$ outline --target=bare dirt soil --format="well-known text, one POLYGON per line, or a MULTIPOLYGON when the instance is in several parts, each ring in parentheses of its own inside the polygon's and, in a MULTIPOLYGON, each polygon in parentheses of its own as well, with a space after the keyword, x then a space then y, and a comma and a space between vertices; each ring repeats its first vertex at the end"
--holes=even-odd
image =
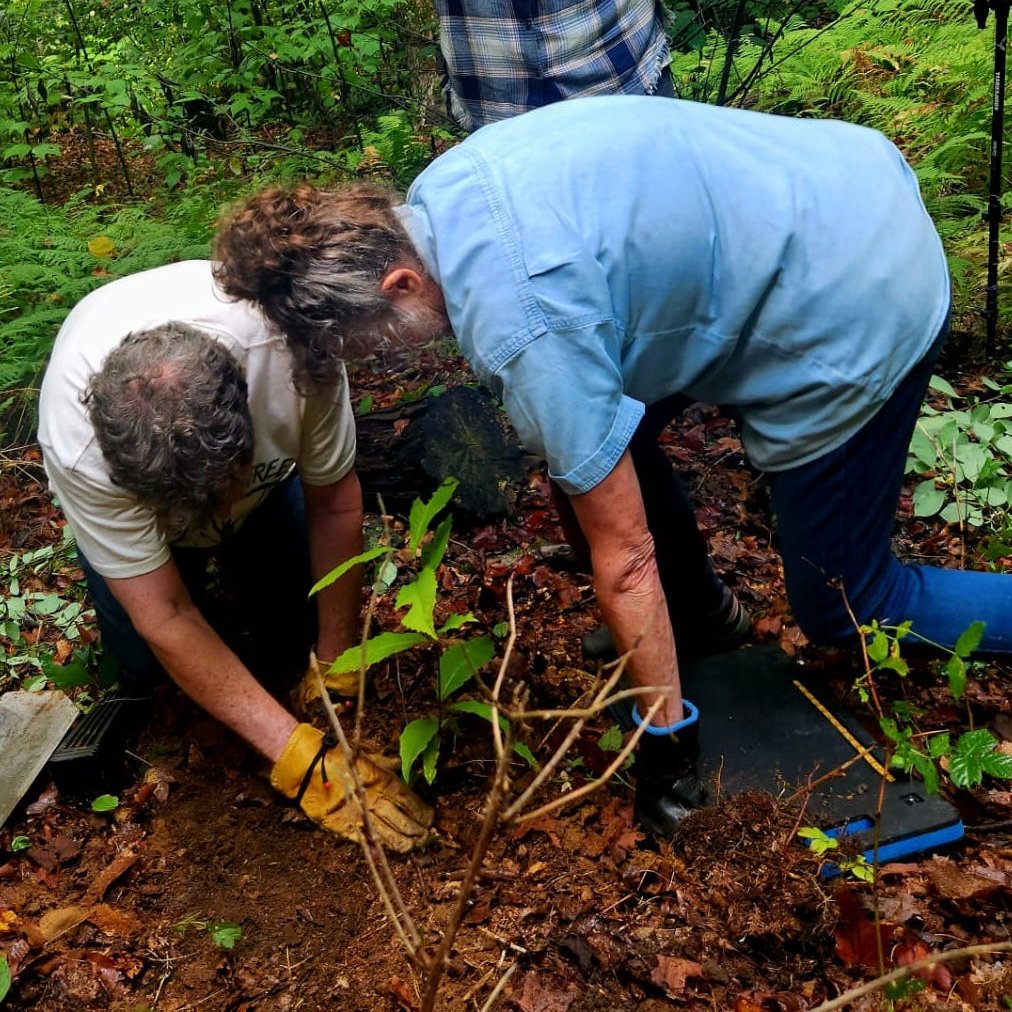
MULTIPOLYGON (((1012 792, 996 782, 954 797, 968 825, 967 842, 952 853, 882 867, 876 885, 819 878, 819 860, 793 838, 803 814, 761 793, 728 798, 694 816, 676 842, 647 840, 632 822, 630 786, 619 777, 591 798, 496 837, 463 921, 437 1008, 481 1010, 505 974, 510 974, 493 1007, 524 1012, 602 1012, 630 1008, 768 1012, 813 1009, 849 988, 937 951, 1009 941, 1012 916, 1012 792)), ((41 781, 0 833, 0 945, 15 978, 6 1007, 19 1010, 409 1010, 418 1006, 420 987, 390 925, 358 847, 324 834, 270 791, 264 764, 238 740, 166 686, 159 690, 152 720, 138 731, 115 811, 98 815, 88 807, 97 785, 72 798, 41 781), (16 837, 28 837, 27 849, 12 849, 16 837)), ((588 574, 548 562, 539 547, 562 539, 545 478, 533 473, 511 518, 455 529, 442 575, 441 599, 451 611, 469 607, 489 629, 506 619, 505 583, 513 574, 518 641, 508 678, 527 683, 538 706, 569 706, 594 684, 595 671, 582 660, 580 638, 598 623, 588 574)), ((816 652, 804 642, 787 609, 761 481, 745 468, 731 423, 711 409, 695 407, 669 436, 668 451, 688 473, 716 562, 754 616, 754 641, 779 641, 845 687, 856 673, 853 658, 816 652)), ((464 724, 430 795, 437 808, 436 834, 429 847, 393 863, 406 902, 433 947, 451 914, 479 827, 493 758, 485 729, 464 724)), ((924 972, 917 993, 866 996, 848 1008, 999 1010, 1012 1007, 1012 961, 1001 952, 966 957, 924 972)), ((922 709, 926 720, 965 729, 967 719, 1012 739, 1006 672, 990 665, 971 676, 966 707, 954 707, 941 679, 924 668, 881 690, 922 709)), ((364 716, 367 746, 394 756, 403 721, 433 708, 434 659, 420 652, 379 666, 364 716)), ((0 470, 0 559, 59 538, 60 528, 29 452, 0 470)), ((563 770, 543 791, 546 800, 576 788, 611 761, 598 742, 611 723, 601 718, 584 729, 563 770)), ((952 562, 964 548, 951 530, 911 521, 906 504, 900 550, 952 562)), ((359 370, 353 385, 381 408, 418 383, 409 376, 359 370)), ((560 735, 548 724, 532 728, 528 744, 541 759, 560 735)), ((521 783, 532 774, 519 760, 512 773, 521 783)))

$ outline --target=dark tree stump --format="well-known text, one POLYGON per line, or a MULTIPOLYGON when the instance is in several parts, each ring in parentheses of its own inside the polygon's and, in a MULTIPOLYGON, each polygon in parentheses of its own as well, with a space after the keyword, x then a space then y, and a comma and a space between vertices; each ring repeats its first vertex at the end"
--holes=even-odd
POLYGON ((514 505, 527 469, 537 461, 523 452, 497 401, 484 390, 464 386, 452 388, 437 396, 366 414, 356 420, 358 444, 356 466, 368 507, 370 496, 381 495, 388 506, 405 506, 418 497, 428 498, 445 477, 454 477, 460 482, 453 501, 460 507, 480 518, 506 512, 514 505))

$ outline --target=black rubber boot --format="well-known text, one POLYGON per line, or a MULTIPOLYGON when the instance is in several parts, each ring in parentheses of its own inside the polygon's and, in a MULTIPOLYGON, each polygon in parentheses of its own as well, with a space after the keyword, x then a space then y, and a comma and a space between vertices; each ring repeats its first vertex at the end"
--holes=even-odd
POLYGON ((656 837, 671 837, 687 814, 702 803, 705 793, 698 772, 699 742, 698 716, 693 722, 676 733, 660 736, 645 732, 639 741, 632 770, 636 780, 635 815, 641 826, 656 837))

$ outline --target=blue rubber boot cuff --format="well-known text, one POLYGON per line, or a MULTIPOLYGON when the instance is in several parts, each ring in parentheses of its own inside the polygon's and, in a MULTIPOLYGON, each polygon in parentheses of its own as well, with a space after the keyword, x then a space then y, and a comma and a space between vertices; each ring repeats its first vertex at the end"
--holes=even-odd
POLYGON ((682 703, 684 709, 688 715, 678 722, 667 727, 660 727, 649 724, 645 724, 635 703, 632 708, 632 716, 637 726, 643 726, 646 734, 658 736, 670 736, 696 723, 699 717, 698 708, 688 700, 683 698, 682 703))

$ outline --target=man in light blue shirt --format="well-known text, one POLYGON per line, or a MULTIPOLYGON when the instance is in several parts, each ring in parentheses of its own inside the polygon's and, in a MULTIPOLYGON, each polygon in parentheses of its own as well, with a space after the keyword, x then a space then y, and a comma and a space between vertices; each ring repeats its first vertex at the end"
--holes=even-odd
POLYGON ((232 295, 252 299, 286 333, 303 381, 320 382, 366 338, 385 329, 408 341, 433 335, 448 323, 479 377, 502 396, 508 415, 527 446, 546 457, 551 475, 568 494, 591 551, 599 606, 621 651, 637 646, 628 668, 634 686, 664 688, 637 699, 646 729, 637 758, 639 816, 651 830, 668 832, 698 799, 696 710, 681 699, 674 639, 689 607, 700 621, 719 602, 721 591, 666 459, 637 448, 636 431, 657 434, 685 397, 724 405, 739 419, 746 453, 769 473, 791 603, 801 627, 816 641, 854 642, 857 622, 912 620, 915 633, 950 646, 972 620, 985 620, 984 650, 1012 652, 1012 583, 1001 576, 902 565, 891 555, 890 536, 911 430, 946 329, 950 296, 945 257, 910 170, 894 146, 877 132, 838 122, 796 120, 677 101, 609 97, 574 100, 488 126, 443 155, 417 178, 403 206, 377 192, 267 191, 236 212, 219 237, 220 282, 232 295))

